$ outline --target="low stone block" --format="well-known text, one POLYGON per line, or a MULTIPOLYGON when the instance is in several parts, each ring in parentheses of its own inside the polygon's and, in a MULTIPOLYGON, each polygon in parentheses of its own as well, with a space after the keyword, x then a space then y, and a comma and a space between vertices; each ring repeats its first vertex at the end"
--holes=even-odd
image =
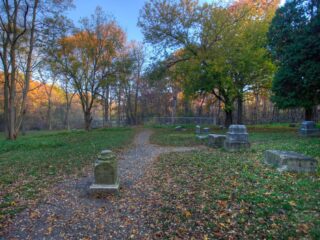
POLYGON ((290 151, 268 150, 266 152, 265 150, 264 162, 267 164, 277 168, 280 171, 284 171, 302 173, 311 173, 316 172, 317 168, 317 160, 314 159, 305 155, 290 151))
POLYGON ((177 126, 176 128, 175 126, 175 131, 182 131, 183 130, 182 126, 177 126))
POLYGON ((247 130, 245 125, 231 125, 228 130, 226 139, 224 143, 224 148, 228 151, 237 151, 246 149, 250 147, 250 144, 248 140, 248 135, 247 130))
POLYGON ((303 136, 307 136, 305 137, 312 136, 320 136, 320 130, 316 127, 316 123, 313 121, 303 121, 299 130, 300 135, 303 136))
POLYGON ((196 138, 200 140, 204 140, 208 139, 208 135, 196 135, 196 138))
POLYGON ((112 191, 116 191, 119 189, 118 168, 118 164, 116 158, 116 156, 109 150, 105 150, 101 152, 101 154, 97 157, 99 158, 95 161, 94 168, 94 183, 90 187, 91 190, 112 191))
POLYGON ((208 128, 203 128, 203 133, 205 134, 209 134, 210 129, 208 128))
POLYGON ((224 143, 226 139, 226 135, 213 134, 209 134, 208 137, 208 146, 213 147, 223 147, 224 145, 224 143))
POLYGON ((197 136, 199 134, 201 134, 201 128, 198 124, 196 127, 196 132, 197 136))

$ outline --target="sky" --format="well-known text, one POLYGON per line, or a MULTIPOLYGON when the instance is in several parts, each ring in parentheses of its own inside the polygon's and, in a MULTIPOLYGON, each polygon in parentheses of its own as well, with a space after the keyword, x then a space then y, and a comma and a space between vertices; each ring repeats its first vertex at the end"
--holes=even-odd
MULTIPOLYGON (((73 0, 75 8, 68 12, 68 16, 77 24, 81 17, 88 17, 93 14, 96 7, 99 6, 108 14, 110 14, 116 19, 120 26, 124 29, 127 34, 128 40, 130 41, 132 40, 143 41, 143 36, 140 30, 137 26, 137 22, 140 10, 143 6, 146 0, 73 0)), ((200 2, 209 2, 213 0, 200 0, 200 2)), ((282 3, 286 0, 281 0, 282 3)))

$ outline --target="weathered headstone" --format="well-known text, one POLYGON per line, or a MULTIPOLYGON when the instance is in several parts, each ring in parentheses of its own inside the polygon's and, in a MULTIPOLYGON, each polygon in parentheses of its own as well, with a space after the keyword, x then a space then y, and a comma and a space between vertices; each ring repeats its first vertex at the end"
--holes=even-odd
POLYGON ((106 191, 116 191, 119 189, 118 168, 117 160, 115 155, 109 150, 103 150, 96 161, 94 165, 94 174, 95 182, 90 187, 91 190, 106 191))
POLYGON ((196 133, 197 135, 201 134, 201 128, 198 124, 196 127, 196 133))
POLYGON ((299 132, 301 136, 316 136, 320 135, 320 132, 318 128, 317 130, 316 123, 313 121, 304 121, 304 123, 303 121, 299 130, 299 132))
POLYGON ((223 147, 224 145, 224 143, 226 139, 226 135, 213 134, 209 134, 208 137, 208 146, 213 147, 223 147))
POLYGON ((247 130, 245 125, 231 125, 228 130, 226 140, 224 143, 224 148, 229 151, 237 151, 242 149, 246 149, 250 147, 250 144, 248 140, 248 135, 247 130))
POLYGON ((265 153, 265 155, 264 162, 269 165, 276 167, 279 171, 285 171, 303 173, 309 173, 316 172, 317 168, 317 161, 314 159, 305 155, 290 151, 268 150, 265 153))
POLYGON ((208 135, 196 135, 196 138, 200 140, 204 140, 208 139, 208 135))
POLYGON ((176 128, 175 126, 175 131, 182 131, 183 130, 182 126, 177 126, 176 128))
POLYGON ((208 128, 203 128, 203 133, 205 134, 209 134, 210 129, 208 128))

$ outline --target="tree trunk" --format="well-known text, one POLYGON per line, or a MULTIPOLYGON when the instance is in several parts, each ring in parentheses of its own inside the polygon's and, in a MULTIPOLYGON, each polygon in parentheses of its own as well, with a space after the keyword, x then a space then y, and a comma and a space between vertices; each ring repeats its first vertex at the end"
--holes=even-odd
POLYGON ((255 94, 255 100, 254 115, 254 121, 256 125, 258 123, 259 109, 259 100, 260 102, 259 98, 259 94, 255 94))
POLYGON ((225 125, 227 128, 233 123, 232 114, 232 110, 226 110, 225 112, 226 116, 225 121, 225 125))
POLYGON ((237 113, 237 124, 243 124, 243 120, 242 115, 243 117, 243 101, 242 96, 239 96, 237 99, 237 108, 238 106, 237 113))
POLYGON ((91 124, 92 120, 91 111, 89 111, 89 110, 84 113, 85 126, 85 130, 87 131, 91 130, 91 124))
POLYGON ((48 103, 47 116, 47 120, 48 128, 51 132, 52 128, 52 116, 51 112, 52 104, 50 97, 51 99, 51 96, 49 96, 48 103))
POLYGON ((66 108, 65 123, 65 127, 69 132, 70 130, 70 122, 69 118, 70 112, 70 107, 71 107, 69 103, 67 103, 66 108))
POLYGON ((135 93, 134 108, 134 122, 135 120, 134 124, 137 125, 138 123, 138 119, 137 115, 138 109, 138 96, 140 84, 140 74, 138 74, 138 77, 136 85, 135 93))
POLYGON ((120 126, 121 116, 121 96, 120 87, 119 89, 118 98, 117 117, 117 125, 120 126))
POLYGON ((308 108, 305 108, 305 120, 307 121, 311 121, 313 118, 313 111, 312 107, 308 108))
POLYGON ((216 115, 217 119, 217 124, 220 125, 221 121, 220 121, 221 107, 221 101, 222 100, 218 99, 218 104, 217 117, 216 115))
POLYGON ((177 97, 174 93, 173 99, 173 103, 171 117, 171 123, 174 124, 175 124, 176 113, 177 103, 177 97))
POLYGON ((109 86, 107 86, 105 90, 104 106, 104 120, 107 124, 109 121, 109 89, 110 91, 109 86))

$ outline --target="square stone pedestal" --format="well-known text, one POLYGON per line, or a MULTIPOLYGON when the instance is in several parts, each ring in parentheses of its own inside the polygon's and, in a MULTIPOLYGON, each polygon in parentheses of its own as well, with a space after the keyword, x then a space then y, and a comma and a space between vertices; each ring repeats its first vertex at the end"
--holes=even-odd
POLYGON ((299 130, 299 134, 302 136, 309 137, 316 136, 320 136, 320 130, 316 127, 316 123, 313 121, 303 121, 299 130))
POLYGON ((119 187, 118 170, 118 164, 116 158, 116 156, 109 150, 103 150, 96 161, 94 165, 94 180, 95 178, 94 184, 91 185, 89 189, 100 192, 107 192, 118 191, 119 187))
POLYGON ((196 135, 202 134, 201 133, 201 128, 198 124, 196 127, 196 132, 195 130, 196 135))
POLYGON ((248 135, 247 130, 245 125, 231 125, 228 130, 226 140, 224 143, 224 148, 228 151, 237 151, 247 149, 250 147, 250 144, 248 140, 248 135))
POLYGON ((265 153, 264 162, 267 164, 277 168, 277 170, 282 171, 294 172, 301 173, 309 173, 316 172, 317 168, 317 161, 314 159, 305 155, 290 151, 268 150, 265 153))
POLYGON ((226 135, 213 134, 209 134, 208 137, 208 146, 216 148, 223 147, 224 145, 224 143, 226 139, 226 135))
POLYGON ((176 128, 175 126, 175 131, 182 131, 183 127, 182 129, 182 126, 177 126, 176 128))

